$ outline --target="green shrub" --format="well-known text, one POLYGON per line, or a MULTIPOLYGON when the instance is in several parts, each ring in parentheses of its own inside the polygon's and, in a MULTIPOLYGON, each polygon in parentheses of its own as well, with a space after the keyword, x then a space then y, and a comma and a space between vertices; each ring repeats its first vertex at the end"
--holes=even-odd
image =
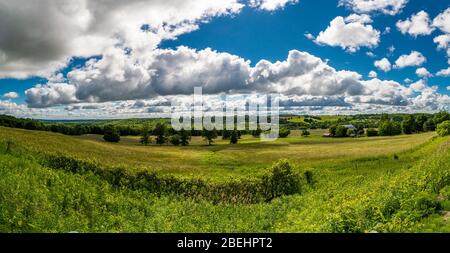
POLYGON ((279 137, 281 138, 285 138, 289 136, 291 132, 289 129, 285 128, 281 128, 279 131, 279 137))
POLYGON ((306 137, 310 135, 310 133, 307 129, 303 129, 301 135, 302 136, 306 137))
POLYGON ((181 139, 179 135, 177 134, 173 135, 172 135, 169 140, 172 145, 176 146, 180 145, 181 141, 181 139))
POLYGON ((443 121, 443 122, 437 125, 436 131, 439 136, 443 136, 450 135, 450 120, 446 120, 448 121, 443 121))
POLYGON ((293 172, 290 164, 286 160, 282 160, 277 163, 272 167, 271 172, 267 175, 263 176, 262 180, 262 184, 265 192, 265 196, 270 200, 283 195, 289 195, 301 192, 300 191, 300 184, 299 177, 293 172))

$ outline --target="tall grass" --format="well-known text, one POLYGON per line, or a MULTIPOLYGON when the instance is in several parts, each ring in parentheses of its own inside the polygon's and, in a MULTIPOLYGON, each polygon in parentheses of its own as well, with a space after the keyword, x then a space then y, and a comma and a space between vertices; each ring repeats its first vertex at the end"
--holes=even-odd
MULTIPOLYGON (((266 170, 263 176, 259 178, 236 179, 232 180, 228 179, 220 182, 210 182, 197 178, 177 176, 165 174, 160 174, 154 171, 148 170, 137 170, 127 167, 111 167, 102 165, 98 162, 93 160, 84 160, 59 153, 40 152, 33 155, 42 166, 49 168, 80 174, 92 173, 105 180, 114 187, 120 188, 124 187, 135 190, 138 189, 143 189, 158 196, 167 195, 177 195, 194 199, 202 199, 210 201, 215 204, 220 203, 243 203, 247 204, 261 202, 267 202, 275 198, 285 195, 299 194, 301 191, 302 184, 307 184, 306 180, 302 180, 302 176, 293 172, 291 165, 288 161, 284 160, 277 163, 271 168, 266 170)), ((12 152, 12 146, 16 146, 16 156, 26 152, 11 141, 0 143, 0 145, 6 154, 12 152)))

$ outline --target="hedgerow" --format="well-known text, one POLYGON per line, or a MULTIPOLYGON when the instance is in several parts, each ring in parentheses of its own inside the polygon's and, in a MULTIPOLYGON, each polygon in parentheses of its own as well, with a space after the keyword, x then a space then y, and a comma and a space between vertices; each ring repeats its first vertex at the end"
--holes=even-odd
MULTIPOLYGON (((301 191, 301 185, 308 183, 301 176, 294 173, 289 162, 284 160, 277 163, 264 174, 261 178, 251 179, 227 180, 223 182, 206 182, 205 180, 194 178, 184 178, 179 176, 167 175, 162 175, 150 170, 141 170, 134 173, 132 169, 123 167, 102 167, 98 162, 94 161, 83 160, 65 155, 45 153, 41 155, 40 161, 42 165, 53 169, 57 169, 67 171, 73 173, 81 173, 92 172, 100 176, 115 187, 125 187, 133 189, 144 189, 160 196, 162 195, 173 194, 196 199, 205 199, 217 203, 249 203, 268 202, 275 198, 285 195, 299 194, 301 191)), ((308 175, 308 180, 312 180, 311 171, 308 175)))

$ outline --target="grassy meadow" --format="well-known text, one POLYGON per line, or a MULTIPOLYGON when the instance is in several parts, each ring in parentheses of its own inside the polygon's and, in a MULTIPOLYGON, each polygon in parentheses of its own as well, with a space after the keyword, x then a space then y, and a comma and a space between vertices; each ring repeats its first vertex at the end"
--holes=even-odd
POLYGON ((290 137, 272 142, 262 142, 250 136, 243 136, 238 145, 231 145, 219 139, 210 147, 199 137, 194 137, 190 145, 185 147, 162 145, 141 146, 137 137, 123 137, 119 144, 105 143, 99 135, 68 136, 54 133, 0 127, 0 231, 7 232, 281 232, 450 232, 450 157, 448 137, 438 137, 432 132, 388 137, 322 138, 323 130, 313 130, 311 136, 303 137, 295 130, 290 137), (265 201, 242 202, 234 197, 249 191, 247 183, 264 177, 270 167, 281 159, 287 159, 294 173, 302 178, 300 189, 295 193, 283 194, 265 201), (155 178, 148 175, 148 171, 176 177, 155 182, 178 185, 172 191, 157 192, 168 187, 152 188, 144 184, 155 178), (212 201, 204 195, 182 194, 179 189, 196 191, 196 187, 217 191, 217 195, 232 201, 212 201), (58 168, 58 163, 44 162, 45 153, 78 159, 65 169, 58 168), (82 165, 80 161, 91 161, 100 166, 82 165), (119 174, 113 167, 119 165, 123 167, 119 174), (82 166, 95 169, 78 169, 73 166, 82 166))
POLYGON ((337 163, 368 157, 391 155, 411 149, 430 140, 435 134, 431 132, 413 135, 402 135, 390 137, 330 138, 321 137, 326 130, 312 130, 309 137, 301 137, 298 130, 287 138, 279 139, 273 142, 262 142, 257 138, 250 136, 243 136, 238 145, 229 145, 229 140, 217 139, 213 146, 208 146, 202 137, 193 137, 190 145, 185 147, 179 146, 152 144, 148 146, 144 146, 139 143, 139 137, 123 137, 120 143, 113 144, 105 142, 100 135, 69 136, 47 132, 6 128, 0 127, 0 139, 13 141, 24 145, 28 149, 36 151, 59 152, 72 155, 82 159, 93 159, 107 165, 118 165, 131 166, 137 168, 158 170, 164 173, 175 173, 221 179, 225 176, 243 176, 252 175, 281 159, 286 159, 303 168, 333 166, 337 163))

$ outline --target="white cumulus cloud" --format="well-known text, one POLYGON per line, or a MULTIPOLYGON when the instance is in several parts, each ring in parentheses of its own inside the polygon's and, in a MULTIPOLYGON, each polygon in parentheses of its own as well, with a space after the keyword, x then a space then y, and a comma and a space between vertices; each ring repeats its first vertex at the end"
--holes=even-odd
POLYGON ((284 8, 286 5, 290 4, 294 4, 299 2, 299 0, 250 0, 250 6, 256 8, 267 11, 274 11, 278 9, 284 8))
POLYGON ((389 15, 395 15, 401 11, 405 6, 409 0, 340 0, 339 4, 346 6, 358 13, 363 13, 378 12, 383 13, 389 15))
POLYGON ((4 94, 3 97, 5 98, 14 99, 19 97, 19 94, 16 92, 8 92, 4 94))
POLYGON ((424 11, 420 11, 409 18, 403 21, 397 21, 396 25, 399 31, 404 34, 408 34, 413 36, 416 37, 420 35, 427 35, 431 34, 434 30, 434 29, 431 25, 428 13, 424 11))
POLYGON ((450 8, 448 8, 437 16, 438 17, 434 18, 432 25, 435 27, 439 28, 441 30, 446 33, 450 33, 450 8))
POLYGON ((370 24, 372 21, 369 16, 364 14, 362 15, 353 14, 345 18, 340 16, 333 19, 325 30, 320 32, 315 41, 317 43, 332 46, 338 46, 350 52, 354 52, 363 47, 373 48, 377 46, 380 40, 380 32, 372 27, 370 24))
POLYGON ((443 76, 445 77, 450 76, 450 67, 446 68, 448 69, 443 69, 437 72, 436 75, 439 76, 443 76))
POLYGON ((426 68, 422 67, 417 69, 416 70, 416 75, 420 77, 428 77, 432 76, 431 74, 426 68))
POLYGON ((136 51, 154 48, 164 39, 172 39, 183 33, 198 29, 198 23, 208 21, 211 17, 238 13, 244 5, 235 0, 197 0, 193 1, 179 0, 132 0, 128 1, 66 0, 47 0, 39 1, 17 0, 13 1, 5 0, 0 0, 0 65, 0 77, 25 78, 32 76, 50 77, 58 70, 66 66, 72 57, 89 57, 102 54, 111 48, 120 45, 136 51), (143 25, 147 25, 150 29, 142 30, 143 25))
POLYGON ((395 62, 395 67, 398 68, 402 68, 412 66, 419 66, 426 62, 426 57, 421 54, 421 53, 416 51, 412 51, 410 54, 406 55, 401 55, 395 62))
POLYGON ((375 61, 374 64, 374 66, 384 71, 385 72, 386 72, 390 71, 392 66, 391 65, 390 61, 386 58, 383 58, 383 59, 375 61))

